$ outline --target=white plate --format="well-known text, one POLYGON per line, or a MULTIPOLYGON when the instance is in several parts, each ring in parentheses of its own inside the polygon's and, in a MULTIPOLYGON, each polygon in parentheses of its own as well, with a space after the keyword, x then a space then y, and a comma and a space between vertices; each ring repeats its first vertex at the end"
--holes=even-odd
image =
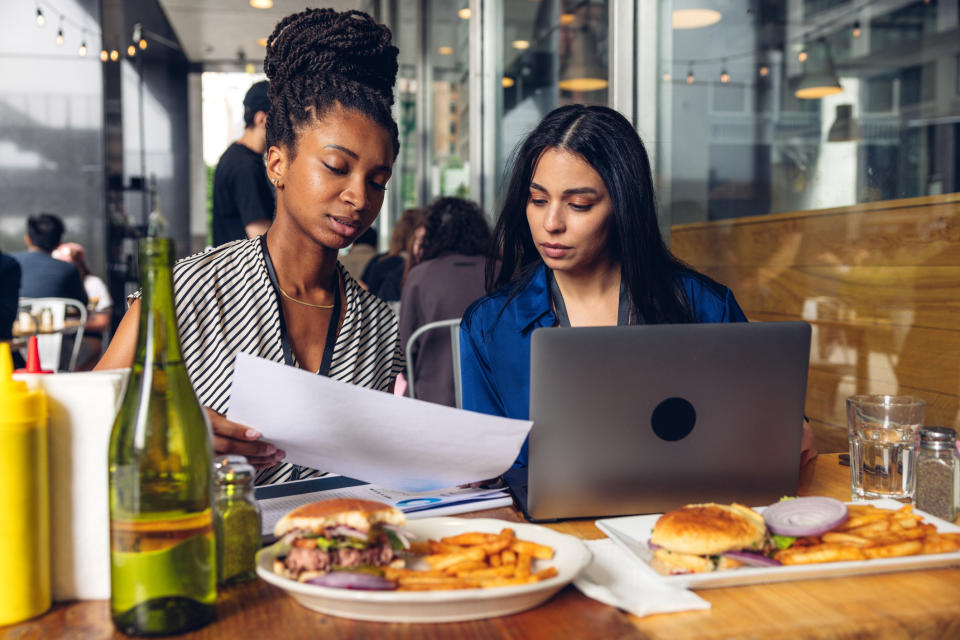
POLYGON ((580 539, 536 525, 489 519, 438 517, 406 522, 405 527, 417 535, 419 540, 436 539, 470 531, 497 533, 504 527, 513 528, 518 538, 550 546, 555 550, 554 558, 548 561, 534 560, 533 571, 555 565, 559 574, 555 577, 532 584, 492 588, 437 591, 367 591, 333 588, 301 583, 275 574, 272 570, 275 553, 273 546, 262 549, 257 556, 257 573, 262 579, 286 591, 303 606, 330 615, 361 620, 397 622, 446 622, 481 619, 517 613, 540 605, 575 578, 591 559, 591 554, 580 539))
MULTIPOLYGON (((645 515, 599 520, 595 524, 622 548, 640 558, 642 569, 669 585, 697 589, 747 585, 765 583, 869 574, 941 567, 960 564, 960 551, 947 553, 898 557, 892 558, 772 567, 748 567, 707 573, 664 576, 648 565, 653 556, 647 545, 654 524, 661 514, 645 515)), ((915 510, 927 523, 934 524, 939 532, 960 532, 960 527, 921 511, 915 510)), ((903 507, 902 503, 889 499, 869 501, 879 508, 896 509, 903 507)), ((762 507, 755 510, 762 512, 762 507)))

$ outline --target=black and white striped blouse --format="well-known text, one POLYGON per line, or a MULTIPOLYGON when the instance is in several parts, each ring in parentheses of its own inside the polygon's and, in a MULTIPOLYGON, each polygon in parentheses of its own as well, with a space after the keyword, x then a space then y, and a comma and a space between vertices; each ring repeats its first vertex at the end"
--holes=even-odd
MULTIPOLYGON (((182 351, 191 380, 201 404, 223 414, 228 410, 235 355, 241 352, 284 363, 281 335, 280 301, 269 277, 261 240, 255 238, 232 242, 180 260, 174 267, 175 303, 182 351)), ((346 306, 343 323, 335 343, 329 374, 330 378, 386 392, 405 365, 396 316, 386 304, 362 288, 338 262, 346 306)), ((295 477, 304 478, 323 474, 317 471, 282 463, 258 473, 257 484, 279 483, 295 477)))

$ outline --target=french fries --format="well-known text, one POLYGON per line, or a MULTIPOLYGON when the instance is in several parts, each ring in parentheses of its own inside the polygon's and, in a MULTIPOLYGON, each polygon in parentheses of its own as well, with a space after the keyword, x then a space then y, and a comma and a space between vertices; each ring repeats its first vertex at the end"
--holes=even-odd
POLYGON ((923 523, 922 518, 914 513, 911 506, 907 505, 895 510, 881 509, 871 505, 848 505, 849 517, 844 523, 818 537, 799 538, 792 547, 775 552, 774 558, 785 565, 803 564, 898 557, 921 554, 943 553, 960 550, 960 533, 938 533, 934 525, 923 523))
POLYGON ((384 577, 397 583, 398 590, 433 590, 500 587, 533 583, 556 576, 557 568, 550 566, 536 570, 532 567, 534 560, 551 560, 555 552, 551 547, 525 540, 517 539, 513 529, 505 528, 496 534, 477 532, 464 533, 418 544, 412 551, 421 555, 429 568, 422 570, 403 568, 385 570, 384 577))

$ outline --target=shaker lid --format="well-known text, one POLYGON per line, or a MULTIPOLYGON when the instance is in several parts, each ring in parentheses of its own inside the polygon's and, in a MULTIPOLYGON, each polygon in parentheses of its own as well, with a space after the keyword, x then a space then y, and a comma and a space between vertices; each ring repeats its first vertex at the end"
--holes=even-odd
POLYGON ((922 446, 953 446, 956 439, 956 433, 953 428, 932 426, 930 427, 923 427, 919 429, 920 441, 922 446))
POLYGON ((214 461, 215 477, 217 484, 251 484, 255 476, 255 470, 253 466, 249 464, 244 456, 232 454, 217 456, 214 461))

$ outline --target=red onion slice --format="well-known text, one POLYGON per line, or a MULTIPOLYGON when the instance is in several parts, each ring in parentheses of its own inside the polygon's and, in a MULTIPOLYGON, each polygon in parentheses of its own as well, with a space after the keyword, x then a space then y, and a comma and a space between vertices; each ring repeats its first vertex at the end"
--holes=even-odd
POLYGON ((396 583, 385 578, 371 573, 342 571, 335 571, 305 580, 306 583, 327 587, 363 590, 396 590, 396 583))
POLYGON ((725 552, 721 555, 741 562, 746 565, 763 567, 776 566, 780 566, 781 562, 758 553, 742 551, 725 552))
POLYGON ((368 534, 344 525, 338 525, 338 526, 327 528, 325 531, 326 536, 330 537, 337 536, 353 538, 365 541, 368 540, 368 534))
POLYGON ((848 516, 847 506, 838 500, 825 497, 803 497, 776 503, 766 508, 763 513, 764 519, 768 529, 773 534, 793 537, 816 536, 831 530, 845 521, 848 516))

